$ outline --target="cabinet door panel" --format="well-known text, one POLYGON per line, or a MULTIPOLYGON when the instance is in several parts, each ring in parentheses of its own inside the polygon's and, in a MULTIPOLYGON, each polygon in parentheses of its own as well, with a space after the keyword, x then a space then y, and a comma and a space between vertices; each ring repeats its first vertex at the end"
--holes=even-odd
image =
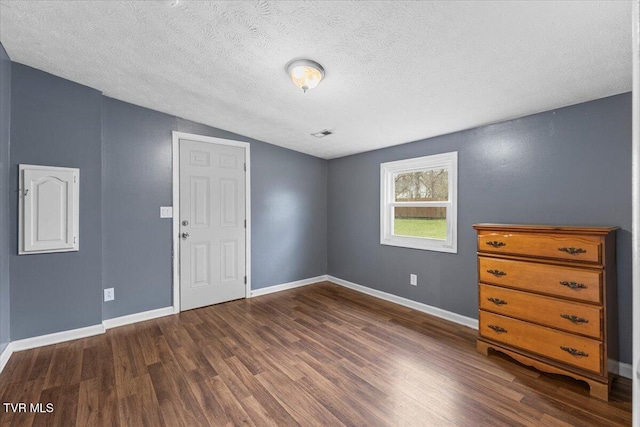
POLYGON ((78 250, 78 169, 62 168, 49 168, 38 166, 21 165, 21 209, 20 226, 21 232, 19 254, 67 251, 78 250))

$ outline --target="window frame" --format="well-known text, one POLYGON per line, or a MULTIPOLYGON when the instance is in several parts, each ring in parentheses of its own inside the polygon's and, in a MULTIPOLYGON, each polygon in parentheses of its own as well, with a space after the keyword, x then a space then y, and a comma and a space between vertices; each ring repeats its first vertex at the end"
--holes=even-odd
POLYGON ((458 152, 451 152, 382 163, 380 165, 380 244, 384 245, 450 253, 457 253, 457 212, 458 152), (393 208, 398 206, 405 207, 445 207, 447 212, 446 220, 447 230, 447 238, 443 240, 437 239, 393 235, 394 217, 393 208), (395 202, 395 177, 399 174, 442 168, 448 169, 448 201, 400 202, 395 202))

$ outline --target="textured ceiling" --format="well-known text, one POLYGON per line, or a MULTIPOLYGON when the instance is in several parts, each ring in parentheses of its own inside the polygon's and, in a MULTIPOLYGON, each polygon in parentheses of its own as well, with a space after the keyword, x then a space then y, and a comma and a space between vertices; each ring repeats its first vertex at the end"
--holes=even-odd
POLYGON ((178 1, 155 1, 0 1, 0 39, 13 60, 103 91, 108 96, 161 111, 324 158, 332 158, 439 135, 631 90, 631 3, 622 1, 519 1, 394 2, 374 1, 266 1, 234 2, 178 1), (326 80, 305 95, 291 83, 283 67, 293 58, 311 58, 326 68, 326 80), (326 128, 336 133, 319 140, 309 134, 326 128))

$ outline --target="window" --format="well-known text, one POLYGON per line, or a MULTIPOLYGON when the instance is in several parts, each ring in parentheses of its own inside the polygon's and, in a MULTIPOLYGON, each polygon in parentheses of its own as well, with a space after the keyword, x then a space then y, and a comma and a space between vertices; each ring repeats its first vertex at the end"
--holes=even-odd
POLYGON ((381 244, 434 251, 457 253, 457 152, 440 154, 391 162, 381 163, 381 244))

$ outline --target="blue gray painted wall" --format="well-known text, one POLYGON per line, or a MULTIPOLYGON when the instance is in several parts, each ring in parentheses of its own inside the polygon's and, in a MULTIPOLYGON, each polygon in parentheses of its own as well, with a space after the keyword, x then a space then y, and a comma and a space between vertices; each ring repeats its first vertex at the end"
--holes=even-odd
MULTIPOLYGON (((171 305, 171 221, 159 218, 159 206, 171 204, 171 130, 175 130, 250 142, 252 155, 252 270, 255 289, 326 273, 471 317, 477 317, 474 222, 560 223, 594 225, 621 225, 618 241, 621 347, 622 361, 630 361, 630 174, 630 95, 621 95, 507 122, 344 158, 327 161, 105 97, 97 91, 15 63, 12 67, 10 196, 17 191, 17 164, 30 163, 81 167, 81 252, 72 253, 17 256, 17 227, 10 226, 11 338, 18 339, 96 324, 101 320, 171 305), (379 245, 379 163, 454 150, 459 151, 459 253, 454 255, 379 245), (102 287, 115 287, 116 301, 102 305, 102 287), (408 286, 408 273, 418 273, 420 286, 408 286)), ((17 224, 17 197, 10 197, 10 223, 17 224)))
MULTIPOLYGON (((15 148, 11 155, 11 195, 17 191, 17 165, 21 162, 81 168, 80 223, 80 252, 17 256, 17 227, 11 227, 11 312, 12 340, 97 324, 106 319, 172 305, 171 220, 159 218, 159 207, 172 204, 171 131, 175 130, 250 142, 252 152, 252 284, 254 289, 320 275, 326 273, 327 205, 327 161, 102 96, 99 92, 23 65, 13 63, 12 138, 15 148), (115 301, 102 304, 102 288, 115 287, 115 301)), ((17 224, 17 198, 11 199, 11 224, 17 224)))
POLYGON ((171 133, 175 125, 174 117, 109 98, 103 97, 103 284, 104 288, 114 288, 115 300, 103 303, 103 314, 106 319, 172 305, 172 219, 160 219, 160 206, 172 205, 171 133))
POLYGON ((330 275, 477 319, 477 278, 475 233, 471 224, 484 222, 595 225, 616 225, 622 227, 617 236, 620 343, 621 362, 631 363, 631 94, 624 94, 501 123, 329 161, 328 188, 329 210, 328 271, 330 275), (458 234, 458 254, 450 254, 385 246, 379 243, 379 201, 380 163, 457 150, 459 155, 458 234), (418 287, 409 286, 409 273, 418 274, 418 287))
POLYGON ((10 134, 11 88, 11 61, 1 43, 0 45, 0 354, 2 353, 10 341, 10 290, 9 257, 11 248, 8 235, 9 231, 9 168, 10 134))
POLYGON ((327 161, 317 158, 109 98, 103 99, 103 263, 104 288, 114 287, 116 299, 103 305, 105 319, 172 305, 172 220, 159 218, 159 206, 170 206, 172 202, 172 130, 248 142, 251 146, 252 250, 252 289, 260 288, 326 274, 327 225, 326 208, 327 161))
POLYGON ((14 340, 98 324, 102 321, 102 258, 101 146, 102 94, 98 91, 17 63, 12 63, 10 186, 10 217, 11 331, 11 339, 14 340), (80 168, 80 251, 74 252, 17 256, 18 166, 21 163, 80 168))
POLYGON ((252 288, 257 289, 327 274, 327 161, 312 156, 185 120, 178 119, 178 131, 249 142, 251 146, 251 163, 252 279, 252 288))

